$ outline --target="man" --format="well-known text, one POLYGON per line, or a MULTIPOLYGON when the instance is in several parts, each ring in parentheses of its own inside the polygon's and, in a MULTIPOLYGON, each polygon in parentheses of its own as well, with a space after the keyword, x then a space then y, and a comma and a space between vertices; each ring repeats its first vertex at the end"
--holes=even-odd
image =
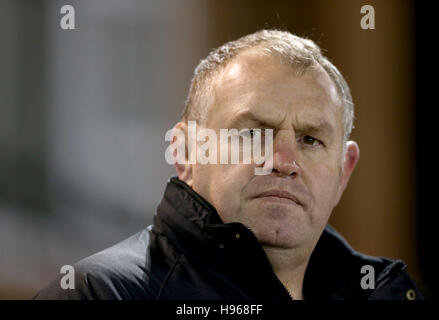
MULTIPOLYGON (((288 33, 274 30, 263 30, 226 44, 210 53, 196 69, 182 118, 174 128, 189 137, 188 121, 196 121, 198 130, 207 128, 216 132, 227 129, 243 130, 248 127, 252 136, 259 129, 271 129, 273 134, 271 168, 266 174, 255 175, 255 167, 264 167, 267 163, 202 163, 187 161, 175 162, 177 175, 169 180, 162 200, 154 217, 154 224, 121 243, 85 259, 75 265, 75 289, 61 289, 59 278, 36 295, 36 299, 255 299, 281 300, 302 299, 418 299, 423 298, 405 270, 406 265, 400 260, 366 256, 353 250, 341 236, 327 224, 332 211, 339 201, 359 158, 359 146, 349 138, 353 125, 353 104, 348 86, 339 71, 323 56, 315 43, 288 33)), ((199 150, 201 141, 193 148, 185 148, 185 160, 199 150)), ((228 141, 221 140, 219 146, 231 150, 228 141)))

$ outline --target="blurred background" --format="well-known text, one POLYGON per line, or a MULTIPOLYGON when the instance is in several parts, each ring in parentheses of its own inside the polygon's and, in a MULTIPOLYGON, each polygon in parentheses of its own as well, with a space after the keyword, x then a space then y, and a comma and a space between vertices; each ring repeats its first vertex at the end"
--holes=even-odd
POLYGON ((173 168, 165 162, 165 133, 177 122, 183 107, 193 70, 211 49, 225 42, 263 28, 280 28, 316 41, 345 76, 352 90, 356 112, 355 128, 351 137, 360 144, 361 157, 348 188, 330 221, 347 239, 354 248, 368 254, 402 259, 409 265, 408 270, 428 299, 438 296, 438 277, 434 269, 435 238, 434 211, 429 207, 435 196, 425 183, 433 180, 426 161, 432 161, 425 150, 429 117, 424 108, 433 106, 425 97, 426 87, 418 85, 423 78, 419 71, 428 64, 418 57, 420 21, 415 18, 420 6, 405 0, 370 1, 348 0, 323 1, 315 0, 302 1, 160 0, 88 0, 74 1, 0 0, 0 299, 28 299, 58 274, 62 265, 71 264, 134 234, 152 222, 152 217, 173 168), (75 7, 75 30, 62 30, 60 9, 65 3, 75 7), (375 8, 375 30, 362 30, 360 8, 367 4, 375 8))

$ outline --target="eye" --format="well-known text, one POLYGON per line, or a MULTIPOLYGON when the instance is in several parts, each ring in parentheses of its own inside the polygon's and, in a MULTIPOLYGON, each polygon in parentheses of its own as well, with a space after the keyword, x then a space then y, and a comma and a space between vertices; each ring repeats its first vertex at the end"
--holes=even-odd
POLYGON ((261 134, 259 135, 264 136, 265 133, 263 129, 249 129, 244 131, 244 134, 249 136, 251 138, 255 137, 257 134, 261 134))
POLYGON ((303 143, 311 146, 317 146, 321 144, 321 142, 313 137, 308 135, 303 138, 303 143))
POLYGON ((254 130, 252 129, 244 129, 239 132, 239 135, 244 137, 251 138, 249 139, 253 138, 254 134, 254 130))

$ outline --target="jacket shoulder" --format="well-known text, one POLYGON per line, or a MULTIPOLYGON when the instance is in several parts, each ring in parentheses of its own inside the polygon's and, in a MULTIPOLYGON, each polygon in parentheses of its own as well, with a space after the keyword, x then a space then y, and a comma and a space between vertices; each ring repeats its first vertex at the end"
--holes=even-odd
POLYGON ((397 275, 390 278, 376 288, 369 298, 369 300, 423 300, 424 298, 413 280, 410 276, 408 272, 404 270, 397 275))
POLYGON ((73 280, 73 286, 69 284, 68 288, 63 289, 61 284, 64 278, 68 274, 61 274, 46 287, 36 294, 32 299, 39 300, 62 300, 66 299, 81 300, 110 299, 154 299, 154 293, 159 285, 159 281, 150 277, 151 273, 151 264, 150 247, 151 237, 149 228, 145 228, 144 230, 102 251, 92 255, 80 261, 73 265, 73 271, 70 275, 73 280))
POLYGON ((317 249, 319 258, 315 259, 314 264, 316 270, 326 261, 335 261, 330 268, 332 278, 335 279, 332 287, 337 288, 327 295, 334 299, 349 299, 390 300, 400 300, 423 299, 422 295, 415 283, 406 270, 407 266, 403 260, 399 259, 394 260, 386 257, 368 255, 355 250, 349 245, 345 238, 340 235, 332 226, 327 225, 317 249), (367 284, 364 288, 362 284, 367 284), (373 286, 369 285, 373 282, 373 286))

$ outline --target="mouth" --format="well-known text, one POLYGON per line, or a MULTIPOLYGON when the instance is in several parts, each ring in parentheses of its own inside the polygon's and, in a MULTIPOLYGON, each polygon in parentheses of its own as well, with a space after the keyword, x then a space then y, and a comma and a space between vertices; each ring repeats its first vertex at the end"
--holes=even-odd
POLYGON ((255 199, 259 199, 261 200, 273 202, 282 203, 293 205, 301 205, 300 201, 292 194, 287 191, 281 190, 271 190, 264 192, 255 197, 255 199))

